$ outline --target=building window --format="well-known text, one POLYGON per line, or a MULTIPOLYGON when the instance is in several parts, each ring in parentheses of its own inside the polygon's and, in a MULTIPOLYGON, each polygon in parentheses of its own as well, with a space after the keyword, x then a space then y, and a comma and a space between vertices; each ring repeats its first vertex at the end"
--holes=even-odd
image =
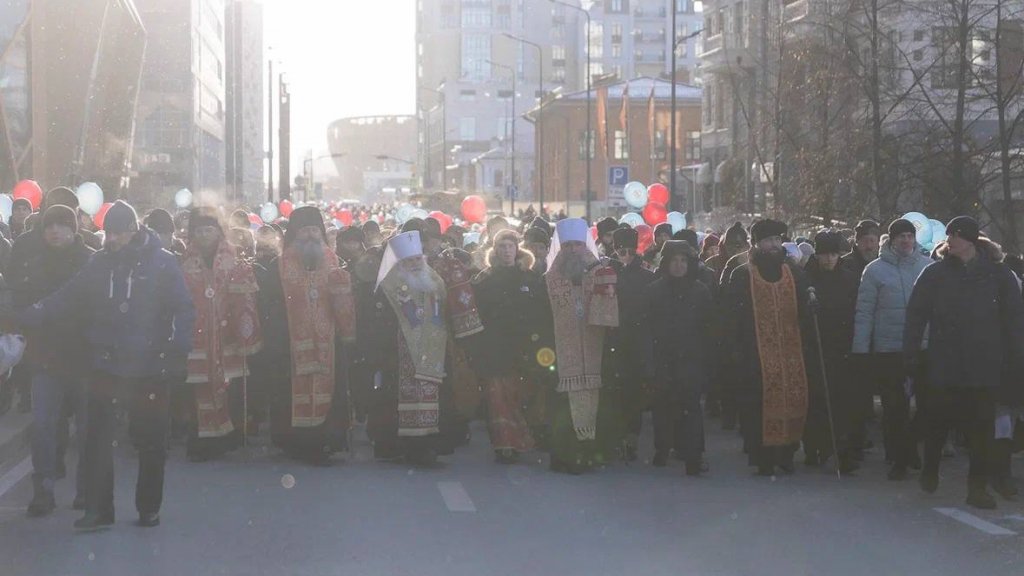
POLYGON ((500 170, 495 170, 493 173, 493 186, 496 188, 503 188, 505 185, 504 171, 500 170))
POLYGON ((709 127, 712 126, 712 120, 714 116, 714 112, 713 108, 714 102, 714 92, 715 87, 714 83, 709 82, 705 86, 703 94, 704 99, 703 112, 704 125, 709 127))
POLYGON ((509 119, 508 117, 498 117, 496 127, 497 128, 496 133, 498 140, 504 140, 510 136, 511 134, 509 119))
POLYGON ((684 159, 691 163, 696 163, 700 161, 701 157, 701 132, 697 131, 688 131, 685 135, 684 159))
POLYGON ((667 133, 663 130, 657 130, 654 135, 654 146, 651 153, 652 159, 663 160, 667 158, 667 133))
POLYGON ((471 141, 476 139, 476 128, 475 117, 464 117, 459 119, 459 130, 460 140, 467 141, 471 141))
POLYGON ((459 17, 457 8, 454 0, 448 0, 443 2, 440 9, 441 27, 444 29, 454 29, 459 27, 459 17))
MULTIPOLYGON (((936 53, 936 60, 933 65, 932 78, 932 89, 952 89, 958 87, 959 65, 959 55, 962 50, 966 52, 965 57, 969 62, 972 58, 971 49, 971 44, 962 47, 959 45, 957 28, 953 27, 933 28, 932 33, 932 40, 936 53)), ((966 75, 965 81, 969 86, 971 83, 971 75, 969 71, 966 75)))
POLYGON ((923 59, 923 50, 919 49, 913 51, 913 61, 918 62, 922 61, 923 59))
POLYGON ((689 0, 676 0, 674 1, 676 13, 684 13, 688 12, 688 8, 689 0))
POLYGON ((611 57, 616 59, 622 57, 622 44, 612 44, 611 49, 611 57))
POLYGON ((621 44, 623 39, 622 36, 623 33, 621 24, 616 23, 612 25, 611 40, 613 45, 617 44, 621 44))
POLYGON ((592 22, 591 25, 590 42, 590 46, 589 46, 591 59, 598 59, 603 58, 603 34, 604 34, 602 22, 592 22))
POLYGON ((552 73, 551 77, 554 82, 559 83, 564 83, 566 80, 566 72, 565 68, 556 68, 552 73))
POLYGON ((922 29, 917 29, 919 30, 915 30, 913 36, 913 40, 917 42, 924 41, 925 37, 925 31, 922 29))
POLYGON ((495 7, 494 26, 500 29, 507 29, 511 28, 512 21, 511 10, 511 4, 509 0, 497 0, 497 3, 495 7))
POLYGON ((739 2, 734 7, 733 24, 734 32, 734 36, 737 41, 736 44, 742 46, 746 45, 745 35, 746 33, 745 28, 744 6, 743 2, 739 2))
POLYGON ((487 34, 479 34, 467 33, 462 36, 462 77, 472 81, 483 81, 489 78, 489 65, 487 61, 491 59, 491 36, 487 34))
POLYGON ((715 92, 715 99, 716 101, 714 107, 715 117, 714 122, 716 128, 721 129, 726 127, 725 117, 726 109, 725 102, 726 94, 725 90, 722 90, 720 85, 715 92))
POLYGON ((626 10, 626 8, 624 0, 610 0, 609 7, 608 11, 612 13, 624 13, 626 10))
POLYGON ((627 138, 626 132, 622 130, 616 130, 614 133, 614 141, 613 158, 616 160, 629 160, 629 144, 627 138))
POLYGON ((611 67, 611 73, 615 75, 616 78, 622 79, 623 77, 622 66, 616 64, 611 67))
POLYGON ((474 101, 476 98, 476 89, 460 89, 459 100, 462 101, 474 101))
POLYGON ((463 0, 462 6, 461 23, 463 28, 487 28, 491 26, 492 9, 490 0, 463 0))
MULTIPOLYGON (((587 159, 587 151, 588 145, 587 130, 581 130, 578 134, 578 157, 581 161, 587 159)), ((590 132, 589 145, 589 159, 595 159, 595 131, 591 130, 590 132)))

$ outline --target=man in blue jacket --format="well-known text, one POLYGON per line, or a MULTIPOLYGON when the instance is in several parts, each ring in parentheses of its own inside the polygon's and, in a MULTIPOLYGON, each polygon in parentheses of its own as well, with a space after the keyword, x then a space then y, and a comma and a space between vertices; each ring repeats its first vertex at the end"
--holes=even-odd
POLYGON ((90 377, 86 461, 88 465, 85 515, 75 523, 75 529, 92 530, 108 526, 114 522, 113 489, 113 448, 117 409, 122 406, 130 418, 129 434, 139 454, 139 469, 135 500, 141 527, 158 526, 162 500, 168 417, 168 384, 184 381, 195 315, 193 305, 175 256, 163 249, 155 232, 140 226, 134 208, 120 200, 108 210, 104 221, 105 245, 71 281, 55 293, 17 315, 18 323, 29 328, 47 324, 56 319, 78 316, 90 347, 90 377))

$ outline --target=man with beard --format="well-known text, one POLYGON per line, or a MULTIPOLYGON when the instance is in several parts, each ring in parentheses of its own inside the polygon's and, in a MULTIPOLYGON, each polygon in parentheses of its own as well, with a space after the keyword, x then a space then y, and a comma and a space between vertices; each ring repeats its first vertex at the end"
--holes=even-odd
POLYGON ((748 263, 739 266, 732 272, 725 290, 728 317, 726 342, 734 343, 737 362, 738 405, 743 435, 751 463, 757 466, 759 475, 772 476, 778 468, 787 473, 793 473, 793 454, 802 437, 807 415, 809 382, 816 352, 813 346, 813 324, 807 305, 807 282, 802 271, 787 261, 782 245, 787 228, 782 222, 767 219, 756 222, 751 229, 753 244, 748 263))
MULTIPOLYGON (((631 228, 621 228, 612 233, 616 259, 611 262, 618 275, 616 286, 620 322, 618 327, 609 329, 604 347, 605 361, 604 373, 610 376, 609 383, 618 393, 618 403, 624 430, 623 455, 626 461, 635 461, 643 413, 649 406, 649 398, 641 379, 645 372, 642 343, 643 333, 641 326, 643 313, 645 309, 645 291, 648 285, 656 279, 654 273, 646 269, 637 251, 638 247, 638 232, 631 228)), ((655 464, 662 466, 666 464, 656 460, 655 464)))
POLYGON ((551 411, 551 455, 550 466, 553 471, 580 474, 595 465, 608 462, 620 439, 616 425, 618 418, 614 402, 601 396, 603 347, 606 330, 619 326, 619 313, 616 295, 616 273, 610 266, 604 265, 597 258, 596 249, 587 244, 590 233, 586 221, 578 218, 560 220, 556 227, 556 241, 545 278, 554 321, 555 351, 559 379, 551 411))
MULTIPOLYGON (((839 451, 838 464, 841 471, 849 472, 857 468, 852 452, 854 448, 849 437, 857 420, 857 388, 864 384, 852 378, 850 360, 858 282, 853 272, 841 266, 842 238, 836 232, 822 231, 814 237, 815 253, 805 268, 810 284, 816 291, 821 342, 833 418, 839 451)), ((827 460, 832 450, 825 391, 815 380, 810 389, 808 419, 804 436, 805 463, 809 465, 822 464, 827 460)))
POLYGON ((457 330, 450 308, 453 302, 442 279, 426 262, 419 231, 409 231, 390 239, 377 276, 373 325, 370 348, 372 352, 371 362, 378 373, 367 429, 374 442, 374 454, 377 459, 390 460, 402 457, 415 465, 432 466, 438 455, 451 454, 458 440, 451 430, 453 419, 449 386, 445 385, 449 330, 457 330))
POLYGON ((657 280, 644 289, 640 339, 644 360, 640 364, 654 388, 653 408, 655 433, 655 466, 666 466, 669 450, 674 447, 686 464, 686 475, 699 475, 703 470, 702 454, 704 446, 701 400, 710 378, 708 340, 703 336, 709 329, 712 299, 709 289, 697 279, 697 252, 686 242, 674 240, 665 242, 662 248, 657 280))
POLYGON ((87 464, 86 514, 75 523, 75 529, 96 530, 114 524, 114 473, 113 452, 118 406, 126 407, 130 423, 129 433, 138 452, 138 473, 135 502, 141 527, 158 526, 163 494, 169 387, 185 381, 187 356, 192 347, 194 308, 176 259, 163 249, 154 231, 140 227, 133 207, 119 200, 110 207, 104 220, 105 246, 61 289, 17 315, 18 322, 29 329, 38 328, 79 313, 87 334, 92 371, 89 390, 85 456, 87 464))
POLYGON ((257 285, 252 265, 239 255, 237 248, 226 239, 215 210, 211 208, 193 208, 189 223, 188 249, 182 258, 182 269, 196 312, 196 320, 192 351, 189 355, 187 383, 191 389, 186 447, 186 455, 193 463, 215 458, 239 445, 243 426, 239 414, 234 414, 232 409, 245 391, 231 386, 231 380, 247 376, 246 358, 257 352, 261 342, 257 304, 257 285))
POLYGON ((520 248, 518 234, 512 230, 504 230, 497 235, 487 258, 488 266, 472 280, 484 330, 475 337, 472 358, 476 373, 483 381, 487 404, 487 417, 491 443, 498 463, 507 464, 516 462, 520 454, 534 448, 534 441, 524 409, 528 398, 534 395, 531 384, 543 381, 542 367, 538 365, 537 355, 551 340, 550 311, 542 277, 532 270, 534 255, 520 248))
POLYGON ((316 207, 304 206, 294 210, 289 221, 281 256, 271 262, 260 285, 259 301, 260 321, 264 333, 263 351, 253 358, 253 372, 263 372, 268 389, 272 441, 290 457, 316 465, 326 465, 332 453, 346 449, 349 424, 349 409, 347 381, 343 362, 345 348, 353 342, 355 335, 354 303, 349 273, 341 268, 337 257, 327 243, 323 216, 316 207))
POLYGON ((283 235, 274 227, 270 225, 264 225, 258 229, 256 236, 256 263, 264 269, 268 269, 272 261, 280 255, 283 241, 283 235))
MULTIPOLYGON (((78 449, 75 508, 82 511, 85 507, 86 471, 84 452, 86 432, 86 383, 83 373, 87 368, 86 342, 78 335, 79 327, 73 318, 64 318, 30 331, 27 335, 26 363, 30 371, 33 400, 32 460, 34 497, 28 507, 28 515, 34 517, 44 516, 53 512, 56 506, 53 491, 55 481, 65 475, 64 458, 68 440, 67 411, 74 415, 78 449)), ((93 253, 77 234, 77 218, 73 210, 65 206, 56 205, 48 208, 43 218, 43 247, 28 261, 23 274, 9 276, 9 287, 13 293, 13 303, 16 308, 28 307, 56 291, 70 280, 86 263, 93 253)))
POLYGON ((870 220, 861 220, 855 228, 855 246, 853 250, 841 258, 840 265, 854 274, 859 282, 865 268, 870 263, 879 257, 879 245, 881 233, 880 226, 877 222, 870 220))

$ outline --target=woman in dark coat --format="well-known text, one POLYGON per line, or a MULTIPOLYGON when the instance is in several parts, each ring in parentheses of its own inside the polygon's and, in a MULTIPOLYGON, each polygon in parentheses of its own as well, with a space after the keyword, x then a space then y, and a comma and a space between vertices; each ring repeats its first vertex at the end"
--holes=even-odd
POLYGON ((496 235, 493 245, 487 256, 488 267, 478 274, 473 283, 479 312, 484 328, 471 347, 472 366, 483 382, 487 401, 489 430, 498 463, 510 463, 516 460, 519 453, 532 449, 534 441, 524 410, 526 399, 544 390, 536 385, 543 381, 537 353, 551 342, 552 334, 550 307, 543 276, 533 271, 534 255, 520 247, 517 233, 507 229, 496 235))
POLYGON ((707 387, 711 370, 707 345, 712 301, 710 290, 698 280, 698 254, 684 241, 668 241, 662 248, 657 280, 648 286, 645 292, 647 305, 644 315, 644 326, 647 374, 654 387, 655 465, 664 465, 674 442, 676 427, 684 427, 685 445, 682 450, 688 476, 701 473, 701 456, 704 440, 700 399, 707 387))

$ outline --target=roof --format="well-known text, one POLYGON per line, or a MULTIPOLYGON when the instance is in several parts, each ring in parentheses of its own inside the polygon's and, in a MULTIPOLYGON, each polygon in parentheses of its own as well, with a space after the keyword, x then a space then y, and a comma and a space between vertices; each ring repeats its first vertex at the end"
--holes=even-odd
MULTIPOLYGON (((637 77, 630 80, 598 85, 591 88, 591 98, 596 98, 597 91, 604 88, 608 90, 607 97, 609 101, 621 101, 628 84, 629 90, 628 95, 631 102, 645 103, 649 101, 653 88, 655 100, 670 100, 672 95, 672 82, 665 80, 649 77, 637 77)), ((521 116, 533 122, 535 113, 540 107, 573 101, 586 102, 587 98, 587 89, 574 92, 562 94, 527 112, 521 116)), ((676 101, 682 103, 702 103, 702 87, 676 82, 676 101)))

